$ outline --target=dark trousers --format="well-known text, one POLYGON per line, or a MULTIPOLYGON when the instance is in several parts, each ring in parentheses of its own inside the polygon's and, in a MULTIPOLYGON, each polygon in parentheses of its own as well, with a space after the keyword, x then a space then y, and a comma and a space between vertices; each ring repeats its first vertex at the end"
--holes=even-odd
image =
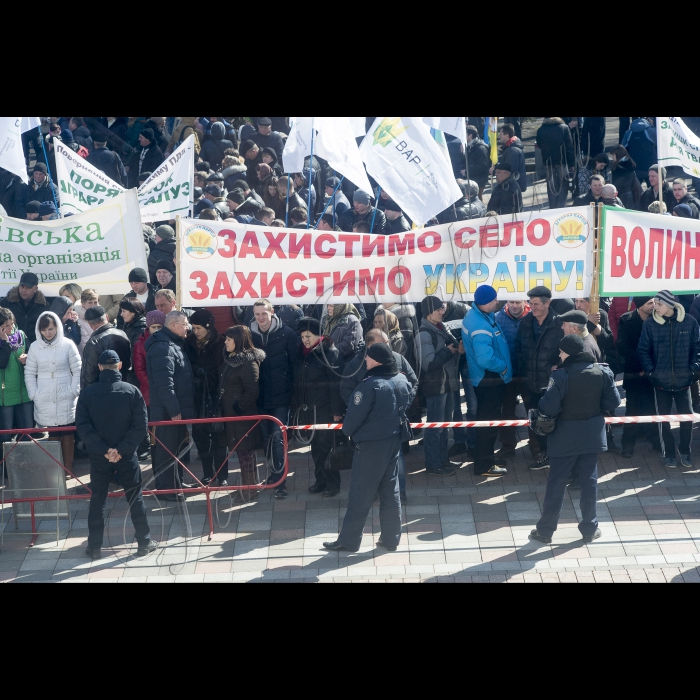
POLYGON ((104 529, 104 511, 109 489, 110 482, 115 471, 124 490, 136 536, 136 540, 140 546, 150 543, 150 532, 142 492, 142 485, 141 473, 137 455, 122 458, 117 464, 110 463, 104 456, 91 454, 91 495, 88 517, 88 527, 89 531, 88 544, 91 549, 100 549, 103 543, 104 529))
POLYGON ((341 480, 341 476, 339 471, 329 470, 325 468, 327 459, 334 444, 333 431, 326 430, 324 431, 317 431, 311 443, 311 451, 312 457, 315 467, 315 478, 317 483, 325 484, 327 488, 340 488, 341 480))
MULTIPOLYGON (((424 438, 424 448, 426 468, 428 472, 436 471, 449 461, 448 449, 449 429, 445 428, 425 429, 424 438)), ((451 421, 453 415, 454 403, 453 393, 449 391, 447 393, 426 398, 427 418, 426 423, 442 423, 451 421)))
MULTIPOLYGON (((34 427, 34 405, 32 401, 12 406, 0 406, 0 430, 23 429, 30 429, 34 427)), ((0 435, 0 442, 9 442, 13 436, 9 434, 0 435)))
MULTIPOLYGON (((692 414, 691 394, 690 389, 679 391, 666 391, 655 388, 655 406, 657 415, 672 415, 672 407, 675 400, 675 410, 677 415, 692 414)), ((662 423, 660 429, 662 448, 665 458, 676 458, 676 445, 669 423, 662 423)), ((681 455, 690 455, 693 426, 693 422, 681 422, 680 427, 680 443, 678 448, 681 455)))
MULTIPOLYGON (((279 481, 284 471, 284 444, 281 430, 279 425, 270 421, 263 421, 260 425, 261 433, 266 457, 270 466, 270 477, 273 484, 279 481)), ((262 414, 272 416, 281 421, 284 425, 288 424, 290 412, 288 407, 268 409, 262 409, 262 414)), ((286 481, 281 486, 286 485, 286 481)))
MULTIPOLYGON (((513 380, 510 384, 506 385, 504 394, 502 412, 502 420, 516 420, 516 410, 518 403, 518 397, 521 392, 521 381, 513 380)), ((504 449, 509 451, 517 448, 518 441, 517 434, 517 428, 512 427, 508 428, 501 428, 499 432, 499 436, 504 449)))
POLYGON ((597 513, 598 454, 585 454, 569 457, 550 458, 550 471, 547 484, 542 516, 537 526, 537 530, 546 537, 551 537, 557 528, 563 506, 569 480, 572 470, 576 469, 581 487, 580 506, 582 518, 579 529, 583 537, 591 537, 598 528, 597 513))
MULTIPOLYGON (((549 209, 557 209, 565 207, 568 198, 569 186, 568 174, 564 165, 555 165, 547 164, 547 189, 549 209)), ((573 166, 573 164, 568 165, 573 166)))
MULTIPOLYGON (((495 384, 493 379, 484 379, 475 389, 477 400, 477 421, 498 421, 502 419, 502 408, 506 385, 501 381, 495 384)), ((499 428, 477 428, 475 451, 474 473, 478 475, 488 471, 495 465, 494 454, 495 444, 498 436, 499 428)))
MULTIPOLYGON (((532 454, 536 459, 539 455, 547 452, 547 437, 538 435, 528 428, 529 442, 529 446, 532 454)), ((523 402, 527 411, 538 408, 540 400, 544 396, 544 392, 537 393, 525 390, 522 393, 523 402)))
POLYGON ((183 467, 174 458, 171 454, 177 457, 182 444, 185 440, 187 435, 186 427, 182 425, 176 426, 159 426, 154 429, 157 441, 155 453, 156 457, 154 470, 156 490, 164 490, 181 489, 183 481, 183 467))
POLYGON ((229 474, 227 455, 227 449, 225 445, 219 444, 222 439, 221 434, 211 434, 206 430, 206 426, 201 424, 195 424, 193 427, 193 438, 197 447, 198 454, 203 468, 203 475, 205 479, 213 479, 218 470, 218 481, 228 480, 229 474))
POLYGON ((338 542, 351 551, 359 550, 366 521, 372 506, 375 496, 379 494, 380 504, 381 541, 388 546, 397 547, 401 538, 401 511, 398 476, 398 461, 401 448, 400 437, 396 435, 385 440, 364 442, 357 445, 354 458, 347 510, 338 542))
MULTIPOLYGON (((645 379, 625 387, 626 393, 626 415, 632 417, 653 415, 656 413, 655 404, 654 389, 645 379)), ((653 444, 658 445, 660 441, 657 426, 649 424, 625 424, 623 429, 622 442, 623 448, 633 449, 637 439, 644 434, 653 444)))

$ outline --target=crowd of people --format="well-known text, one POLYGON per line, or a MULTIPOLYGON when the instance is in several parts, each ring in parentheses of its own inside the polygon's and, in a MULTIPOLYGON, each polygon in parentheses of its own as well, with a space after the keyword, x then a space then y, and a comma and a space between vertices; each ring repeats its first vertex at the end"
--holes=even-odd
MULTIPOLYGON (((151 422, 166 423, 141 439, 136 455, 153 464, 154 486, 170 501, 184 500, 191 481, 183 472, 190 446, 186 420, 268 415, 278 420, 196 424, 191 432, 202 468, 202 484, 229 485, 229 457, 237 454, 243 486, 276 485, 276 499, 287 498, 281 425, 341 423, 358 400, 358 386, 377 377, 377 366, 390 366, 406 379, 406 414, 412 422, 515 419, 519 404, 544 416, 553 403, 547 391, 563 381, 558 371, 576 363, 606 364, 624 377, 628 414, 643 415, 691 412, 700 407, 700 298, 661 291, 658 295, 601 300, 600 310, 591 309, 591 298, 553 299, 551 289, 537 286, 523 299, 499 301, 495 289, 479 286, 473 305, 430 295, 417 305, 400 300, 378 304, 274 305, 262 298, 249 307, 177 308, 174 221, 143 224, 148 269, 132 269, 124 295, 100 296, 97 290, 67 284, 53 300, 42 293, 37 276, 27 272, 0 302, 0 429, 46 428, 49 440, 60 441, 65 468, 72 473, 76 448, 89 451, 90 445, 59 429, 75 425, 78 397, 102 380, 105 352, 114 356, 110 371, 141 391, 151 422)), ((223 117, 50 118, 39 131, 24 134, 30 183, 0 171, 0 204, 10 216, 31 219, 59 218, 52 139, 56 137, 122 185, 137 186, 184 140, 194 134, 197 154, 194 217, 266 226, 317 226, 319 230, 390 233, 409 230, 413 223, 385 190, 377 195, 359 190, 315 157, 301 173, 283 174, 282 153, 289 126, 287 117, 250 117, 235 125, 223 117)), ((699 219, 700 204, 681 177, 669 182, 665 170, 656 165, 652 117, 634 119, 615 148, 605 152, 605 118, 546 117, 536 136, 547 183, 549 206, 584 205, 594 202, 699 219)), ((455 177, 464 197, 436 217, 439 223, 521 212, 528 179, 519 118, 509 118, 499 129, 500 158, 494 164, 478 118, 470 118, 465 146, 449 142, 455 177), (493 184, 489 202, 482 201, 490 180, 493 184)), ((502 478, 519 443, 515 428, 454 430, 426 429, 422 438, 427 475, 446 477, 470 463, 479 477, 502 478)), ((683 423, 678 446, 669 428, 625 425, 618 449, 611 429, 585 443, 585 429, 565 446, 532 427, 528 435, 532 470, 548 469, 557 458, 610 450, 631 459, 638 439, 646 438, 668 467, 691 468, 691 423, 683 423)), ((320 431, 298 431, 295 438, 309 446, 316 476, 308 491, 331 498, 340 492, 341 472, 337 468, 338 434, 320 431)), ((572 466, 568 483, 590 489, 591 461, 572 466)), ((400 498, 406 502, 405 454, 413 441, 405 438, 397 462, 400 498)), ((608 414, 618 407, 609 389, 600 388, 608 414)), ((588 420, 585 407, 567 420, 588 420)))

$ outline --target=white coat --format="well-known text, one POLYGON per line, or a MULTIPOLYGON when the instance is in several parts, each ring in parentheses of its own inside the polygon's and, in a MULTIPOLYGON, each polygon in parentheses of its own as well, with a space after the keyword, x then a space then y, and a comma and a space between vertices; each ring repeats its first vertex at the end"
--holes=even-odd
POLYGON ((37 340, 30 347, 25 368, 25 381, 30 399, 34 402, 34 417, 38 427, 66 426, 74 423, 77 400, 80 390, 81 360, 76 345, 64 337, 63 324, 53 312, 45 312, 39 318, 36 325, 37 340), (57 335, 50 344, 45 341, 39 330, 41 319, 47 315, 52 317, 57 328, 57 335))

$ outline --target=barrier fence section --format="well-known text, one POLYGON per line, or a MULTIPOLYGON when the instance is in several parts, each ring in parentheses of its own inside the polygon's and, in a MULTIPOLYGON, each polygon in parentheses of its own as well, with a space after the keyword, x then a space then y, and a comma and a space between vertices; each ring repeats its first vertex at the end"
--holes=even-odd
MULTIPOLYGON (((207 513, 210 529, 209 540, 214 532, 214 523, 211 496, 218 493, 270 490, 278 488, 286 480, 289 470, 289 445, 288 432, 293 431, 309 431, 342 430, 342 424, 326 424, 287 426, 273 416, 246 416, 227 418, 153 422, 148 424, 150 435, 167 453, 197 483, 194 488, 179 488, 155 490, 143 490, 144 496, 160 496, 184 493, 191 495, 205 494, 207 504, 207 513), (280 429, 283 442, 284 466, 281 477, 277 482, 248 485, 218 486, 203 483, 180 459, 191 447, 192 441, 182 454, 174 455, 159 439, 154 428, 244 422, 253 424, 235 446, 239 445, 264 421, 274 422, 280 429)), ((44 449, 41 440, 37 440, 33 435, 46 433, 47 428, 1 430, 0 435, 21 436, 32 441, 53 461, 75 480, 87 493, 50 497, 30 497, 4 500, 5 504, 30 503, 33 540, 29 546, 34 545, 39 535, 36 531, 35 503, 60 500, 75 501, 90 499, 92 494, 88 486, 44 449)), ((529 420, 423 423, 410 424, 414 429, 512 427, 529 427, 529 420)), ((646 424, 670 422, 700 422, 700 414, 683 415, 662 415, 631 417, 606 417, 606 424, 646 424)), ((76 432, 76 427, 50 428, 52 433, 63 433, 76 432)), ((121 498, 124 494, 120 491, 108 493, 108 498, 121 498)), ((226 462, 220 464, 213 479, 217 479, 226 462)), ((19 443, 18 439, 8 453, 8 457, 19 443)), ((0 456, 0 465, 4 464, 5 454, 0 456)), ((227 455, 227 461, 236 448, 227 455)))
MULTIPOLYGON (((227 418, 153 422, 148 424, 148 432, 154 441, 162 447, 171 459, 165 467, 175 469, 175 462, 194 480, 196 485, 192 488, 154 489, 143 489, 143 495, 155 497, 176 494, 198 495, 203 493, 206 497, 208 518, 210 527, 209 540, 214 532, 214 522, 211 498, 212 494, 223 493, 256 491, 277 489, 286 480, 289 469, 288 446, 288 428, 276 418, 271 416, 226 417, 227 418), (274 483, 266 483, 249 485, 217 486, 205 484, 180 460, 190 449, 192 444, 191 436, 187 449, 175 456, 157 436, 156 427, 169 427, 237 423, 253 424, 227 455, 225 462, 218 466, 211 483, 216 479, 230 457, 236 449, 264 421, 269 421, 276 424, 280 429, 283 443, 284 467, 279 480, 274 483)), ((36 503, 60 500, 71 501, 89 500, 92 495, 89 486, 50 454, 42 445, 43 440, 36 439, 34 435, 45 433, 50 429, 51 433, 74 433, 78 430, 73 426, 61 428, 45 428, 2 430, 0 436, 21 436, 37 445, 47 456, 73 478, 86 493, 74 494, 57 497, 53 496, 6 499, 4 504, 30 503, 32 532, 32 539, 30 546, 34 546, 40 533, 36 532, 36 518, 35 513, 36 503)), ((121 498, 125 495, 122 491, 108 493, 108 498, 121 498)), ((13 445, 7 454, 8 457, 19 443, 19 438, 13 445)), ((0 465, 4 465, 5 455, 0 454, 0 465)))

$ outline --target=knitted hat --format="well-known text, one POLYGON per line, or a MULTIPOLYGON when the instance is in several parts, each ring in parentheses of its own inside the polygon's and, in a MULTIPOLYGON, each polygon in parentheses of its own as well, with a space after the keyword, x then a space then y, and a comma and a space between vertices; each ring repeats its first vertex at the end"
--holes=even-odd
POLYGON ((688 204, 682 203, 684 204, 679 204, 675 206, 673 210, 673 214, 677 215, 678 217, 685 218, 693 218, 693 213, 691 208, 688 204))
POLYGON ((156 230, 156 235, 163 240, 169 240, 175 238, 175 232, 171 226, 167 225, 160 225, 156 230))
POLYGON ((142 136, 150 142, 154 142, 155 140, 155 136, 153 130, 150 128, 147 128, 143 129, 140 135, 142 136))
POLYGON ((474 301, 477 306, 483 306, 489 304, 497 298, 497 293, 495 289, 488 285, 481 285, 476 291, 474 301))
POLYGON ((384 366, 395 362, 395 358, 389 345, 382 343, 375 343, 367 349, 367 356, 384 366))
POLYGON ((401 208, 397 203, 392 200, 387 200, 385 204, 385 210, 387 211, 402 212, 401 208))
POLYGON ((633 297, 633 301, 637 309, 641 308, 643 306, 649 301, 653 299, 655 297, 649 296, 643 296, 639 297, 633 297))
POLYGON ((157 263, 156 267, 156 271, 161 270, 167 270, 170 274, 175 275, 175 268, 174 263, 170 260, 165 259, 157 263))
POLYGON ((370 195, 362 190, 357 189, 353 196, 353 202, 362 204, 366 206, 370 205, 371 199, 370 195))
POLYGON ((427 317, 437 310, 441 309, 444 305, 444 303, 439 297, 433 296, 427 296, 421 303, 421 308, 423 317, 427 317))
POLYGON ((37 162, 33 168, 33 172, 40 172, 44 174, 48 174, 47 166, 43 163, 41 162, 37 162))
POLYGON ((148 275, 144 269, 140 268, 136 268, 130 271, 128 279, 129 283, 135 282, 140 283, 147 283, 149 279, 148 275))
POLYGON ((147 327, 149 328, 154 325, 159 325, 164 326, 165 324, 166 317, 164 313, 158 310, 154 310, 147 313, 146 318, 147 327))
POLYGON ((25 210, 27 214, 33 213, 34 214, 39 214, 40 212, 41 203, 35 200, 34 200, 27 203, 25 210))
POLYGON ((40 204, 39 213, 40 216, 53 215, 57 213, 57 210, 54 202, 48 201, 40 204))
POLYGON ((190 325, 195 326, 200 326, 209 329, 213 328, 215 324, 215 321, 212 313, 205 309, 201 308, 196 310, 189 319, 190 325))
POLYGON ((250 140, 246 140, 241 143, 239 151, 244 157, 247 152, 256 147, 255 141, 250 140))
POLYGON ((585 347, 583 339, 577 335, 567 335, 560 342, 559 349, 570 356, 575 356, 583 352, 584 352, 585 347))
POLYGON ((302 332, 309 332, 314 335, 319 336, 321 335, 321 328, 319 320, 312 318, 304 318, 298 321, 298 331, 301 335, 302 332))
POLYGON ((669 291, 665 290, 661 290, 655 297, 655 300, 661 301, 663 303, 672 308, 674 308, 674 306, 677 302, 677 298, 669 291))

